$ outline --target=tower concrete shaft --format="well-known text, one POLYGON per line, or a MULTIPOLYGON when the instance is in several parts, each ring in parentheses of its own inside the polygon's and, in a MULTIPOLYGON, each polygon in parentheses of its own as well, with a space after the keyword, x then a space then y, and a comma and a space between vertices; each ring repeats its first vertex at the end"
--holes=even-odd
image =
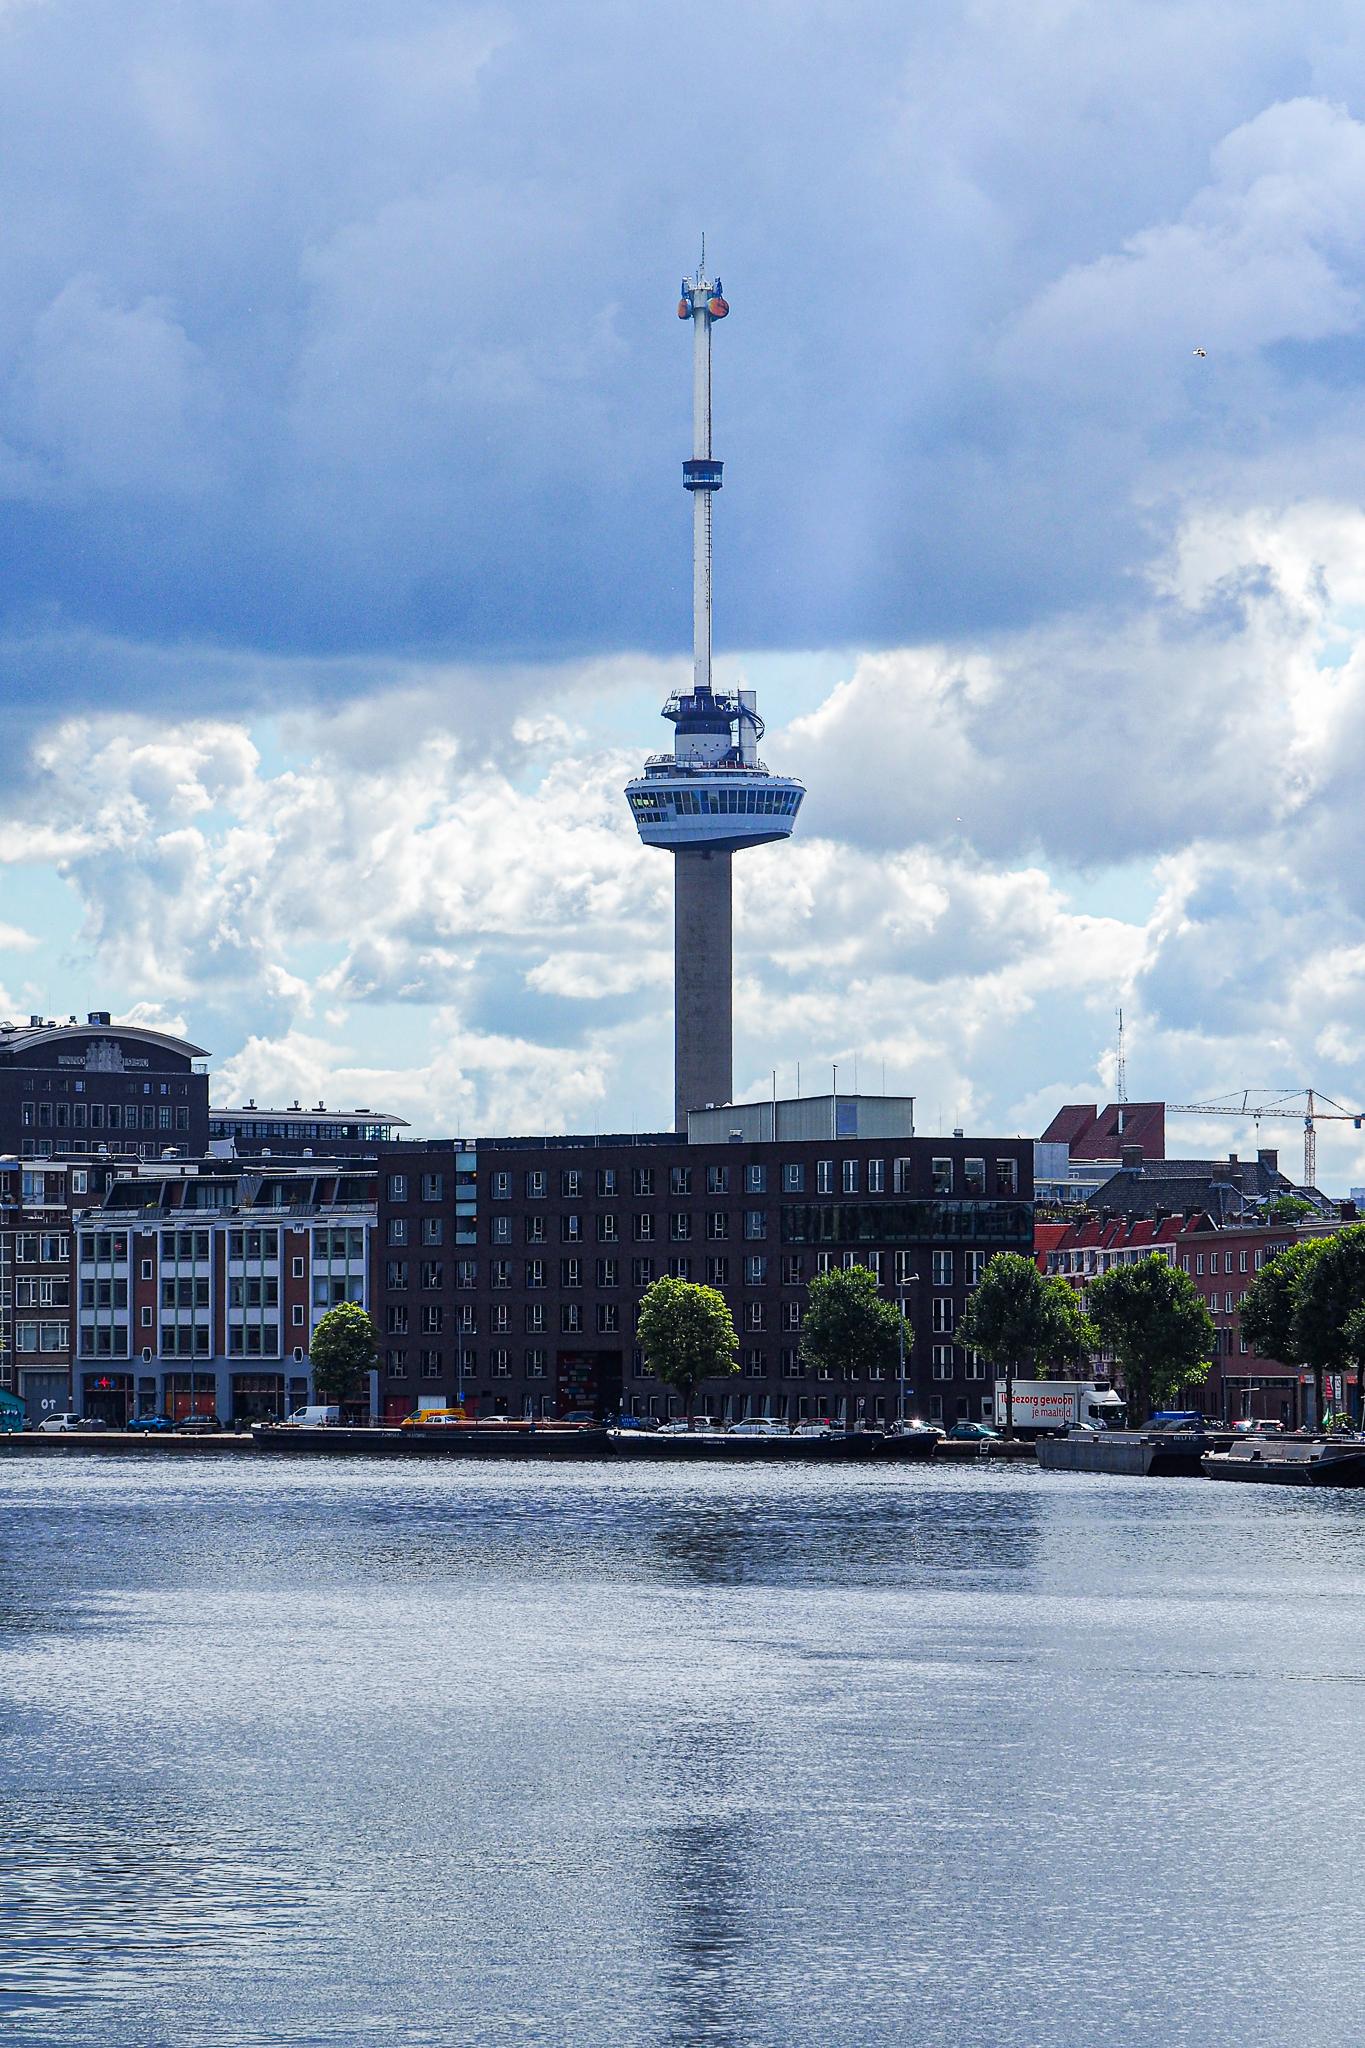
POLYGON ((687 1111, 730 1102, 733 1091, 733 968, 731 851, 692 848, 675 851, 675 1130, 687 1132, 687 1111))

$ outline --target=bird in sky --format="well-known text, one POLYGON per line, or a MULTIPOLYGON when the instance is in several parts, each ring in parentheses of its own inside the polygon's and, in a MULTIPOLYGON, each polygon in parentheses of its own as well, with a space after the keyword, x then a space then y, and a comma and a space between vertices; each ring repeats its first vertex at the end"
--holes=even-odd
POLYGON ((1203 347, 1196 346, 1192 352, 1195 357, 1202 358, 1206 358, 1207 352, 1203 347))

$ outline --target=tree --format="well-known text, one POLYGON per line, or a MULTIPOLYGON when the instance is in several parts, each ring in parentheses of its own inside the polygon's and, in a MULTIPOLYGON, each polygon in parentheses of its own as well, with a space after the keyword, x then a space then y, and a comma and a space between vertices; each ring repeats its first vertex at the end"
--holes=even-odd
POLYGON ((1088 1285, 1085 1309, 1103 1345, 1113 1353, 1121 1369, 1133 1419, 1139 1420, 1169 1402, 1181 1387, 1200 1385, 1207 1379, 1216 1343, 1215 1325, 1189 1275, 1156 1253, 1129 1265, 1115 1265, 1088 1285))
POLYGON ((880 1297, 875 1276, 867 1267, 856 1266, 819 1273, 810 1281, 800 1346, 801 1357, 810 1370, 832 1372, 848 1387, 849 1423, 853 1420, 852 1384, 859 1378, 897 1373, 903 1352, 910 1350, 914 1333, 898 1307, 880 1297))
POLYGON ((1097 1332, 1085 1314, 1076 1290, 1061 1276, 1043 1278, 1043 1289, 1046 1329, 1035 1354, 1035 1373, 1044 1380, 1053 1368, 1078 1372, 1089 1367, 1090 1355, 1098 1344, 1097 1332))
POLYGON ((730 1311, 723 1295, 710 1287, 665 1276, 654 1282, 642 1296, 637 1330, 647 1365, 664 1383, 683 1395, 690 1425, 696 1387, 705 1381, 732 1376, 738 1371, 738 1341, 730 1311))
POLYGON ((323 1401, 341 1404, 356 1397, 362 1389, 366 1375, 378 1365, 379 1353, 376 1330, 370 1315, 356 1303, 346 1301, 325 1312, 316 1327, 309 1347, 311 1372, 315 1391, 323 1401))
MULTIPOLYGON (((1013 1391, 1016 1369, 1022 1365, 1032 1370, 1040 1356, 1059 1363, 1065 1354, 1071 1326, 1063 1324, 1064 1311, 1059 1296, 1044 1279, 1033 1259, 1004 1251, 993 1256, 971 1294, 956 1333, 958 1344, 978 1351, 997 1368, 1003 1368, 1006 1380, 1004 1434, 1013 1436, 1013 1391)), ((1071 1294, 1064 1281, 1059 1283, 1064 1293, 1071 1294)))
POLYGON ((1328 1361, 1320 1354, 1314 1355, 1311 1339, 1314 1333, 1298 1320, 1299 1303, 1312 1271, 1327 1250, 1327 1237, 1301 1240, 1269 1259, 1255 1277, 1240 1307, 1241 1335, 1261 1357, 1295 1367, 1311 1367, 1314 1376, 1315 1420, 1321 1421, 1323 1410, 1322 1374, 1328 1361))
POLYGON ((1359 1365, 1365 1344, 1365 1323, 1360 1315, 1365 1302, 1365 1225, 1355 1225, 1319 1239, 1309 1239, 1289 1250, 1300 1255, 1294 1267, 1299 1277, 1293 1296, 1291 1339, 1301 1359, 1314 1369, 1317 1422, 1321 1425, 1326 1417, 1321 1387, 1323 1371, 1343 1371, 1349 1362, 1359 1365))
POLYGON ((1264 1212, 1268 1222, 1292 1223, 1314 1213, 1312 1204, 1302 1198, 1287 1194, 1279 1194, 1269 1199, 1264 1212))

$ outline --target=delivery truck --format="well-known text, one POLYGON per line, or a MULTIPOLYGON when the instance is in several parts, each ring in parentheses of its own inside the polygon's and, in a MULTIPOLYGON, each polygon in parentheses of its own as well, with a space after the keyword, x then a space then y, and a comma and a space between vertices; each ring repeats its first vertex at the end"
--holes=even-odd
MULTIPOLYGON (((1102 1378, 1089 1381, 1043 1380, 1016 1377, 1013 1382, 1013 1429, 1021 1437, 1058 1434, 1079 1424, 1098 1429, 1123 1427, 1126 1419, 1125 1407, 1109 1380, 1102 1378)), ((1003 1428, 1006 1410, 1006 1379, 998 1378, 995 1384, 995 1427, 1003 1428)))

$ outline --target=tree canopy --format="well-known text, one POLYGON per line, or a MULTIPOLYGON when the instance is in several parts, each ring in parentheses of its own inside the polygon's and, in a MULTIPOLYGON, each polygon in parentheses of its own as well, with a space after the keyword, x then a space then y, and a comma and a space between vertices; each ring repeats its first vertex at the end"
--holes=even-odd
POLYGON ((1112 1352, 1121 1369, 1133 1421, 1143 1421, 1152 1411, 1168 1404, 1182 1387, 1202 1384, 1208 1378, 1216 1342, 1215 1324, 1188 1273, 1155 1253, 1132 1264, 1113 1266, 1088 1285, 1086 1311, 1103 1345, 1112 1352))
POLYGON ((1034 1260, 1016 1253, 1001 1252, 991 1258, 971 1294, 956 1333, 958 1343, 978 1351, 1005 1374, 1006 1386, 1004 1425, 1007 1435, 1013 1429, 1013 1384, 1016 1368, 1083 1366, 1096 1339, 1073 1290, 1061 1277, 1044 1278, 1034 1260))
POLYGON ((1365 1353, 1365 1225, 1354 1225, 1333 1234, 1301 1240, 1266 1262, 1247 1293, 1241 1309, 1241 1333, 1260 1355, 1312 1370, 1314 1382, 1316 1422, 1324 1420, 1323 1374, 1354 1364, 1361 1367, 1365 1353))
POLYGON ((362 1390, 366 1374, 379 1364, 379 1351, 375 1325, 363 1306, 347 1301, 333 1307, 322 1316, 313 1334, 309 1349, 311 1374, 316 1393, 325 1401, 339 1403, 355 1398, 362 1390))
POLYGON ((695 1389, 705 1381, 731 1376, 738 1371, 738 1341, 730 1311, 723 1295, 713 1288, 667 1276, 657 1279, 642 1296, 638 1325, 639 1340, 648 1366, 666 1384, 683 1395, 690 1420, 695 1389))
POLYGON ((811 1370, 827 1370, 846 1383, 874 1374, 895 1375, 903 1350, 910 1352, 914 1332, 898 1307, 880 1296, 875 1276, 869 1269, 857 1265, 846 1269, 832 1269, 814 1277, 809 1284, 800 1348, 803 1361, 811 1370))

